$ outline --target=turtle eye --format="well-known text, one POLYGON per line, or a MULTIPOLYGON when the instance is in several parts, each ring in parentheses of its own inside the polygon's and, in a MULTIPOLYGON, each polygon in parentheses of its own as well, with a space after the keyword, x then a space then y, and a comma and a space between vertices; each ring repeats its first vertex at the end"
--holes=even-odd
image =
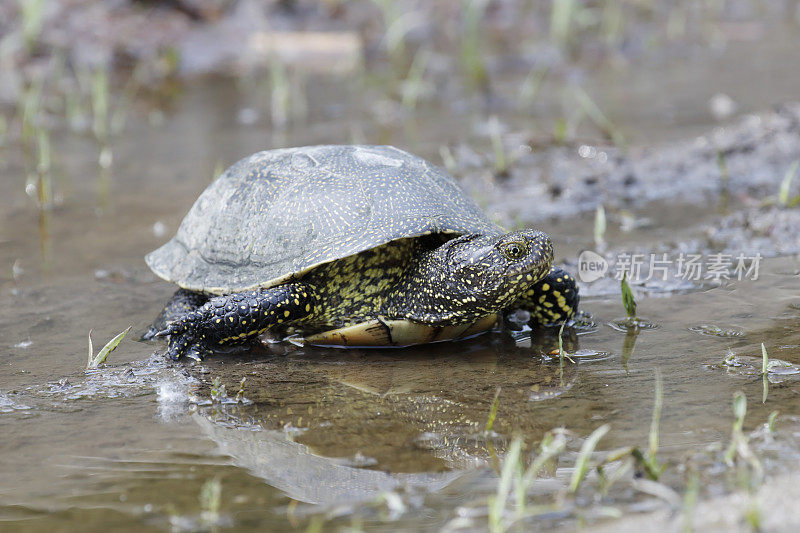
POLYGON ((518 259, 524 256, 527 252, 527 248, 524 243, 518 242, 512 242, 504 246, 503 251, 506 256, 510 259, 518 259))

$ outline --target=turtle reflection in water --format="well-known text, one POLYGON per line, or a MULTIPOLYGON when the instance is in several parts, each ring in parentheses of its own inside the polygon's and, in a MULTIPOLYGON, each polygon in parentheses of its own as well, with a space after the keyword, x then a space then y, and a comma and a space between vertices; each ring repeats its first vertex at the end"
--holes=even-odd
MULTIPOLYGON (((578 375, 578 365, 547 364, 530 356, 529 349, 516 349, 505 342, 498 345, 499 335, 474 340, 467 347, 450 344, 396 352, 355 349, 334 358, 326 357, 327 351, 299 349, 290 357, 250 360, 245 366, 211 362, 212 374, 232 388, 246 375, 245 395, 252 405, 215 405, 199 409, 201 426, 234 461, 300 501, 318 503, 375 498, 379 492, 411 485, 425 486, 433 490, 481 466, 491 464, 493 454, 503 455, 511 428, 530 442, 538 442, 551 427, 552 417, 541 416, 541 411, 554 409, 550 400, 571 389, 578 375), (494 434, 484 432, 497 386, 502 386, 494 434)), ((582 418, 590 415, 579 408, 563 416, 582 418)))
POLYGON ((545 324, 568 320, 575 314, 579 298, 574 278, 553 264, 553 249, 548 235, 529 229, 508 233, 492 222, 447 174, 420 158, 389 146, 316 146, 261 152, 237 162, 205 190, 188 213, 174 238, 147 256, 147 263, 157 275, 181 287, 155 322, 150 335, 169 336, 168 354, 175 359, 187 354, 199 356, 211 351, 246 343, 266 331, 302 334, 311 344, 361 346, 401 346, 470 336, 491 329, 501 313, 516 307, 530 311, 533 320, 545 324))

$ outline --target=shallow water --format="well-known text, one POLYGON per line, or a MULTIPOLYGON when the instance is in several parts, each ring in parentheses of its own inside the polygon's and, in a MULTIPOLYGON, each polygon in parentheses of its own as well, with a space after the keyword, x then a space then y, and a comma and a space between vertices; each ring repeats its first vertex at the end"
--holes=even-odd
MULTIPOLYGON (((312 94, 342 95, 343 107, 332 110, 323 98, 309 100, 308 124, 275 134, 264 122, 242 127, 233 118, 257 96, 240 93, 230 80, 204 80, 182 94, 159 126, 137 116, 113 143, 114 162, 110 176, 97 173, 97 148, 89 139, 54 131, 56 207, 42 216, 24 190, 24 159, 8 146, 0 161, 2 275, 0 283, 0 470, 7 481, 0 489, 0 526, 27 529, 191 530, 233 525, 243 530, 307 526, 319 512, 334 525, 371 525, 377 528, 484 527, 486 498, 496 490, 498 464, 515 434, 534 446, 553 427, 571 430, 570 445, 553 477, 533 486, 534 498, 543 502, 561 490, 583 438, 604 422, 612 425, 599 450, 629 445, 647 446, 657 369, 665 383, 659 458, 672 464, 663 481, 680 489, 684 465, 697 463, 706 496, 730 489, 720 463, 705 447, 728 442, 732 424, 731 400, 741 390, 749 400, 746 430, 762 425, 771 411, 780 409, 778 444, 755 445, 769 472, 794 471, 800 454, 791 431, 798 424, 798 374, 776 371, 769 375, 766 402, 760 370, 761 342, 772 357, 800 366, 799 259, 790 256, 764 259, 759 279, 715 286, 640 288, 639 313, 659 327, 627 335, 607 325, 624 315, 613 279, 585 286, 583 304, 598 326, 569 333, 564 345, 577 361, 563 366, 550 353, 557 347, 556 332, 490 333, 468 341, 401 350, 328 350, 277 344, 249 356, 214 357, 201 364, 168 362, 156 353, 162 344, 136 341, 175 288, 153 277, 142 257, 167 239, 218 166, 263 148, 364 138, 399 145, 439 163, 439 146, 469 142, 459 132, 472 130, 474 117, 438 111, 394 129, 375 124, 343 79, 320 79, 312 94), (131 324, 134 330, 101 369, 84 373, 88 331, 93 330, 95 348, 131 324), (219 518, 203 517, 198 497, 205 483, 218 478, 223 490, 219 518), (499 409, 491 432, 484 431, 498 389, 499 409), (405 510, 379 499, 386 492, 398 492, 405 510), (730 351, 739 358, 737 365, 720 366, 730 351), (226 386, 227 398, 219 394, 215 379, 226 386), (243 402, 234 400, 243 377, 243 402)), ((593 82, 634 142, 687 138, 714 126, 704 107, 717 82, 695 64, 674 68, 673 80, 702 80, 689 102, 674 93, 656 107, 646 100, 654 88, 633 83, 645 96, 625 100, 623 113, 613 105, 617 86, 600 73, 593 82)), ((634 219, 650 222, 623 233, 615 222, 606 237, 612 250, 664 249, 674 252, 704 236, 703 224, 714 220, 714 209, 698 214, 697 205, 667 201, 630 207, 634 219)), ((544 221, 535 207, 519 213, 516 223, 536 222, 553 236, 560 258, 574 263, 578 251, 592 247, 591 213, 544 221)), ((538 518, 533 525, 571 527, 577 519, 599 521, 602 503, 633 512, 657 508, 659 502, 627 489, 597 503, 587 494, 566 511, 538 518)), ((788 97, 785 82, 772 83, 770 93, 743 76, 731 81, 745 110, 760 109, 788 97)), ((737 71, 784 80, 787 59, 737 71)), ((794 57, 795 51, 768 40, 753 56, 794 57)), ((741 49, 734 47, 714 61, 742 64, 741 49)), ((479 150, 491 151, 486 137, 474 136, 479 150)), ((480 194, 474 175, 466 186, 480 194)), ((652 79, 647 68, 634 75, 652 79)), ((733 210, 747 199, 732 199, 733 210)))

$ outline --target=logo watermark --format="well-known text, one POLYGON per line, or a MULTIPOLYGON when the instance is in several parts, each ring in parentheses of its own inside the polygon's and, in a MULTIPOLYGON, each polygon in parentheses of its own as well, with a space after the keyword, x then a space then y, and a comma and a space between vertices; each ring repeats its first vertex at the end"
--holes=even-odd
POLYGON ((591 250, 585 250, 579 255, 578 262, 578 276, 581 281, 586 282, 592 282, 604 276, 607 271, 609 266, 607 260, 602 256, 591 250))
POLYGON ((619 253, 612 260, 613 267, 606 258, 591 250, 585 250, 578 257, 578 278, 584 282, 591 282, 603 277, 608 270, 613 268, 614 279, 621 280, 625 274, 629 281, 638 281, 678 279, 689 281, 699 281, 708 280, 719 283, 730 280, 757 280, 759 276, 759 268, 762 257, 760 253, 748 255, 743 253, 735 254, 714 253, 709 255, 682 253, 672 256, 666 253, 654 254, 619 253))

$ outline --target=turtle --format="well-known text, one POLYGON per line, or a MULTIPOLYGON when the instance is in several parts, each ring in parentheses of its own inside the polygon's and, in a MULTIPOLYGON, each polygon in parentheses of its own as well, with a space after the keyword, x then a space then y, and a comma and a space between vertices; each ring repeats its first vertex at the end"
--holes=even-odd
POLYGON ((149 336, 169 337, 167 355, 177 360, 186 354, 195 358, 245 345, 265 332, 323 346, 403 346, 470 337, 493 328, 508 310, 519 308, 529 311, 533 322, 552 325, 573 318, 580 299, 574 277, 553 264, 553 246, 547 234, 531 228, 508 232, 492 221, 446 172, 421 158, 389 145, 322 145, 260 151, 235 163, 210 184, 192 206, 173 238, 145 258, 154 274, 180 287, 152 325, 149 336))

